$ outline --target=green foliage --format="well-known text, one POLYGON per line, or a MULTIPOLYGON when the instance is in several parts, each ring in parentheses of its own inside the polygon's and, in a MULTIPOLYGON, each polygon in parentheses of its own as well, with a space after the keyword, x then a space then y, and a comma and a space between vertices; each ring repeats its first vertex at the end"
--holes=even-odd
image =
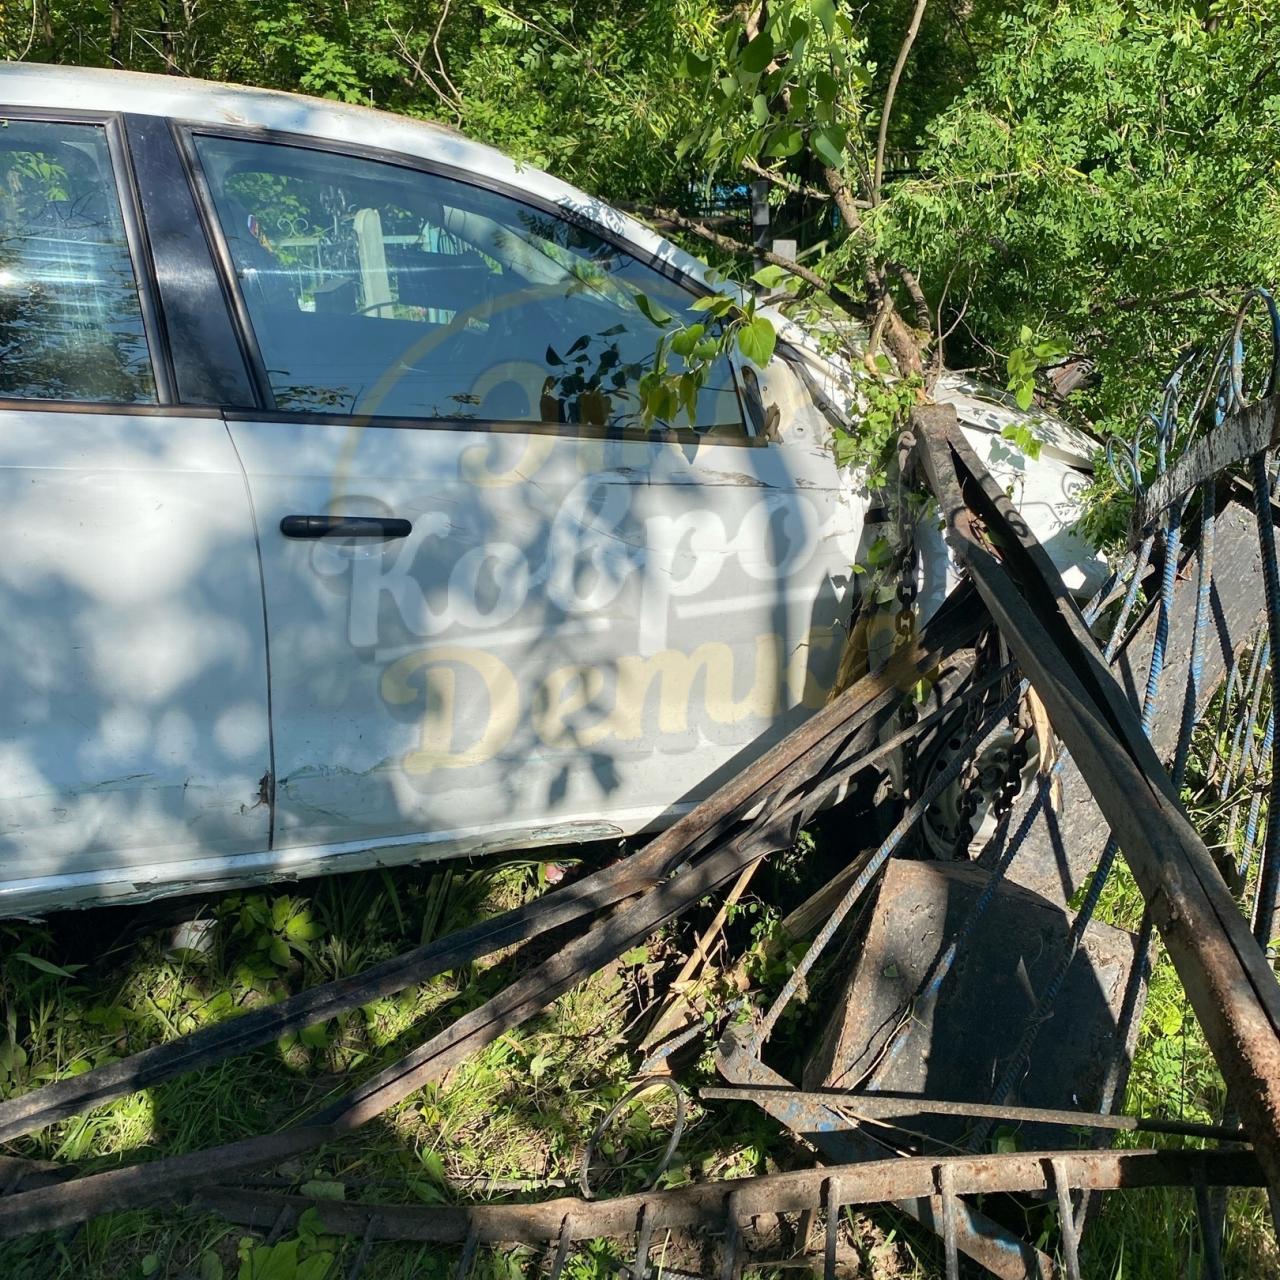
POLYGON ((647 424, 673 419, 683 410, 693 422, 699 395, 716 363, 736 346, 743 357, 763 368, 773 356, 777 334, 772 320, 757 311, 756 299, 748 295, 741 300, 729 293, 716 293, 699 298, 690 309, 707 317, 705 321, 684 324, 643 293, 635 296, 641 312, 663 332, 658 336, 653 367, 640 378, 638 386, 643 421, 647 424))
POLYGON ((846 163, 853 119, 861 116, 864 90, 871 80, 863 58, 864 44, 850 16, 829 0, 780 0, 765 7, 763 24, 751 35, 739 14, 724 25, 719 42, 704 56, 686 55, 679 68, 705 107, 680 145, 682 155, 696 155, 711 173, 722 166, 736 172, 746 159, 793 157, 808 149, 824 164, 840 170, 846 163))
POLYGON ((850 371, 854 389, 851 415, 859 426, 856 435, 840 427, 835 433, 836 460, 839 466, 859 466, 866 469, 869 488, 881 488, 887 482, 891 451, 898 435, 907 426, 911 408, 920 401, 923 386, 921 377, 914 375, 904 379, 889 377, 884 362, 874 372, 861 368, 850 371))
POLYGON ((1016 423, 1004 427, 1001 432, 1001 437, 1011 442, 1027 457, 1033 461, 1039 458, 1042 448, 1042 442, 1036 434, 1032 426, 1025 423, 1016 423))
POLYGON ((240 1264, 236 1280, 324 1280, 329 1275, 334 1255, 326 1251, 313 1251, 305 1248, 301 1239, 282 1240, 273 1245, 259 1245, 249 1236, 241 1242, 239 1253, 240 1264))
MULTIPOLYGON (((987 365, 1001 335, 1029 327, 1058 337, 1096 364, 1096 386, 1077 397, 1081 411, 1100 424, 1130 431, 1180 348, 1221 328, 1223 302, 1247 282, 1274 280, 1280 272, 1280 215, 1275 186, 1280 118, 1277 29, 1267 4, 1193 4, 1180 0, 1093 0, 1067 5, 1036 2, 1000 14, 992 42, 953 101, 921 126, 923 149, 915 173, 894 186, 886 235, 890 253, 916 265, 927 294, 937 299, 950 280, 949 298, 967 307, 949 353, 956 364, 987 365)), ((1010 381, 1025 398, 1026 372, 1010 360, 1010 381)))
MULTIPOLYGON (((1067 354, 1069 348, 1067 343, 1058 339, 1048 338, 1037 340, 1030 327, 1024 324, 1020 329, 1017 343, 1005 359, 1008 376, 1006 388, 1014 393, 1015 403, 1024 411, 1030 409, 1035 393, 1035 374, 1044 365, 1067 354)), ((1038 444, 1032 457, 1038 456, 1039 451, 1038 444)))
POLYGON ((230 935, 233 945, 244 942, 246 954, 242 963, 250 986, 253 979, 269 979, 275 977, 278 970, 292 968, 303 958, 312 959, 310 944, 325 934, 324 926, 313 919, 308 904, 285 895, 270 899, 258 892, 244 897, 234 896, 223 902, 220 911, 223 917, 233 919, 230 935))

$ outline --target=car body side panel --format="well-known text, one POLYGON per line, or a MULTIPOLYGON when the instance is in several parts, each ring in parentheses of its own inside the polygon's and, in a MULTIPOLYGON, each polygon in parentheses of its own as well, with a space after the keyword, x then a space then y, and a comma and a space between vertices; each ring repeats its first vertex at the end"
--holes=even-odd
POLYGON ((160 859, 235 854, 269 846, 269 806, 261 800, 269 762, 266 671, 260 575, 244 479, 223 422, 214 416, 42 411, 33 407, 0 412, 0 691, 4 726, 0 741, 0 880, 135 867, 160 859))

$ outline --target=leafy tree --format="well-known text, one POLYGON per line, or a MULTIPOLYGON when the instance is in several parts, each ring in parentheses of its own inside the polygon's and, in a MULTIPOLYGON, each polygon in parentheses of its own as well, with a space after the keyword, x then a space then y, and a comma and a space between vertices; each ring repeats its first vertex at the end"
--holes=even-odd
POLYGON ((1243 288, 1280 275, 1280 208, 1276 188, 1280 150, 1280 77, 1274 3, 1193 4, 1167 0, 1092 0, 1073 4, 1034 3, 1000 18, 999 37, 968 86, 926 124, 917 170, 894 187, 894 216, 883 229, 888 251, 916 264, 931 302, 962 318, 947 352, 953 363, 988 368, 1011 356, 1020 361, 1036 342, 1018 334, 1023 327, 1069 344, 1072 376, 1091 364, 1090 388, 1074 397, 1095 423, 1123 425, 1149 405, 1181 346, 1218 333, 1243 288))

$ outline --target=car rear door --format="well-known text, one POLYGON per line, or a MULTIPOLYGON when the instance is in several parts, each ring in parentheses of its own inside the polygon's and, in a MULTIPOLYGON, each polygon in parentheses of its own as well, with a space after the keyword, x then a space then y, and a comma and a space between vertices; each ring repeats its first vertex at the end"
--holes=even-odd
POLYGON ((0 546, 0 870, 0 909, 34 910, 159 887, 199 861, 269 849, 269 806, 261 802, 271 767, 262 597, 251 511, 239 464, 217 405, 180 407, 174 369, 163 335, 128 152, 120 120, 0 109, 0 546))
POLYGON ((373 842, 445 851, 634 831, 692 801, 740 754, 777 735, 834 665, 852 547, 831 454, 811 445, 787 449, 747 431, 732 370, 722 361, 690 415, 651 432, 638 421, 636 383, 653 361, 657 332, 635 301, 640 292, 674 314, 688 313, 697 294, 567 214, 476 178, 315 140, 191 126, 188 145, 271 410, 227 414, 261 527, 272 677, 277 847, 373 842))

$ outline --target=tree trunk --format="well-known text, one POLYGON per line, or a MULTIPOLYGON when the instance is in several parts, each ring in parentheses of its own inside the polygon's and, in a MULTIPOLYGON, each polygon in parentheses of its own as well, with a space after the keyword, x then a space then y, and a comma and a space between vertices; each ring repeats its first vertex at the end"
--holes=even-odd
POLYGON ((123 0, 111 0, 110 11, 109 43, 111 65, 117 68, 123 68, 122 41, 123 0))

